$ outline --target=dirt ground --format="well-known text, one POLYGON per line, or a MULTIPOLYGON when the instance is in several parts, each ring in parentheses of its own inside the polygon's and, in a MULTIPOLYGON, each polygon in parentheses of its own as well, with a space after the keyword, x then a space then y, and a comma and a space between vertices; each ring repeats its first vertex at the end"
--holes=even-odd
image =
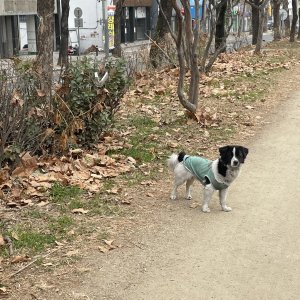
MULTIPOLYGON (((145 196, 145 190, 137 190, 133 196, 139 200, 139 215, 132 218, 132 224, 128 221, 119 236, 120 247, 104 254, 95 249, 83 249, 82 259, 63 271, 59 269, 36 282, 36 288, 22 294, 22 299, 108 299, 112 300, 147 299, 171 300, 196 299, 298 299, 300 292, 300 259, 299 255, 300 241, 300 213, 298 206, 300 187, 297 183, 297 175, 299 167, 298 149, 300 145, 300 89, 296 89, 300 76, 299 67, 289 83, 276 87, 274 104, 275 108, 271 109, 265 127, 257 129, 255 136, 251 138, 240 135, 236 140, 249 148, 250 152, 240 176, 229 191, 228 203, 234 211, 226 214, 220 210, 216 195, 211 204, 211 214, 202 213, 199 207, 191 208, 190 204, 195 202, 199 203, 202 198, 200 184, 195 185, 193 201, 184 200, 184 190, 180 190, 178 200, 172 202, 169 198, 172 181, 171 174, 166 174, 166 179, 147 190, 156 197, 150 198, 145 196), (293 92, 287 93, 293 87, 293 92)), ((20 295, 16 294, 8 299, 20 299, 20 295)))
MULTIPOLYGON (((179 200, 172 202, 168 199, 170 187, 170 177, 160 184, 164 190, 157 193, 157 201, 163 202, 163 207, 155 216, 149 217, 145 227, 141 228, 130 248, 122 248, 111 255, 104 256, 99 254, 86 259, 86 266, 92 270, 70 287, 69 295, 75 299, 225 299, 295 299, 299 297, 300 261, 299 253, 300 241, 299 227, 300 223, 300 213, 298 206, 300 187, 297 183, 299 164, 300 131, 299 127, 300 115, 300 91, 291 94, 286 102, 278 107, 277 111, 270 119, 270 123, 261 131, 253 142, 249 143, 250 153, 240 177, 230 190, 229 203, 233 210, 230 214, 220 211, 217 199, 211 204, 212 212, 208 214, 201 213, 199 208, 191 209, 188 202, 183 199, 183 191, 179 200)), ((201 199, 200 189, 196 188, 194 200, 201 199)), ((47 299, 63 299, 56 295, 47 299)))

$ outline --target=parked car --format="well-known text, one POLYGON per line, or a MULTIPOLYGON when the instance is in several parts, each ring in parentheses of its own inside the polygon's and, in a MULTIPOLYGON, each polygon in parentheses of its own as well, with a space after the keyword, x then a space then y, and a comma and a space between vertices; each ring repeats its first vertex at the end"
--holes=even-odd
POLYGON ((68 55, 77 55, 77 47, 75 46, 74 48, 71 44, 69 47, 68 45, 68 55))
POLYGON ((28 50, 28 44, 24 44, 21 50, 23 52, 29 51, 28 50))

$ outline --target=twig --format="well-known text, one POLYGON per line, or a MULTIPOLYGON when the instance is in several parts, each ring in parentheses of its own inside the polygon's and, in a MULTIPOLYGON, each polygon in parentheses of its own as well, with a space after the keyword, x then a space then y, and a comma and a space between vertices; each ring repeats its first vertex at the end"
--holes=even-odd
POLYGON ((150 41, 154 43, 156 47, 158 47, 167 59, 172 63, 174 62, 172 60, 168 55, 157 43, 157 42, 152 39, 149 35, 145 34, 145 36, 149 38, 150 41))
POLYGON ((49 253, 43 256, 38 256, 37 258, 15 272, 8 276, 10 277, 7 278, 11 278, 18 274, 33 264, 41 258, 45 258, 49 256, 60 249, 60 247, 59 247, 55 249, 49 253))
POLYGON ((132 245, 142 250, 146 250, 144 248, 135 243, 131 241, 129 241, 132 245))

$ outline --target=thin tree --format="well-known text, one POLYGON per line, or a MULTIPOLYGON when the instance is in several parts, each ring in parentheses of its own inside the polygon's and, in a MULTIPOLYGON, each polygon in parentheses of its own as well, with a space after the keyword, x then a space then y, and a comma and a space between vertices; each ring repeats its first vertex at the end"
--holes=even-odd
POLYGON ((116 7, 115 6, 114 23, 114 44, 113 55, 119 57, 123 56, 122 55, 121 42, 121 26, 123 18, 123 13, 122 15, 123 9, 122 10, 123 6, 125 0, 117 0, 114 2, 116 7))
POLYGON ((258 26, 256 42, 256 46, 254 52, 254 54, 258 54, 257 55, 261 53, 263 38, 264 20, 265 20, 266 8, 269 2, 269 0, 264 0, 259 3, 259 5, 255 4, 256 0, 252 0, 254 1, 245 1, 248 3, 253 7, 257 9, 259 13, 258 22, 258 26))
POLYGON ((69 8, 70 10, 69 4, 70 0, 61 0, 62 11, 61 18, 61 34, 60 47, 59 52, 58 65, 63 66, 67 66, 68 64, 68 55, 69 35, 68 23, 69 13, 69 8))
POLYGON ((172 5, 175 11, 177 20, 177 35, 170 30, 172 36, 175 41, 179 64, 179 76, 177 88, 177 92, 180 103, 189 111, 194 114, 196 113, 198 105, 199 85, 200 72, 204 73, 208 73, 219 55, 221 53, 226 49, 226 39, 228 36, 232 23, 232 18, 229 19, 225 35, 219 47, 215 50, 213 54, 209 56, 212 43, 215 37, 216 29, 216 24, 217 14, 216 16, 217 5, 215 0, 208 0, 208 12, 210 23, 209 25, 210 29, 209 34, 205 42, 204 51, 202 51, 201 57, 199 57, 200 49, 199 41, 201 32, 200 29, 200 5, 199 0, 195 0, 195 18, 193 21, 192 19, 189 0, 180 0, 181 7, 178 0, 172 0, 172 5), (184 93, 185 87, 185 76, 187 70, 190 70, 191 76, 189 77, 188 88, 188 93, 184 93), (184 18, 182 12, 182 7, 184 11, 184 18))
MULTIPOLYGON (((297 40, 300 40, 300 24, 298 27, 298 31, 297 40)), ((298 10, 298 15, 300 18, 300 7, 298 10)))
POLYGON ((198 104, 199 84, 199 77, 200 77, 198 65, 198 48, 200 25, 199 13, 200 9, 199 0, 195 0, 195 15, 194 26, 192 26, 192 19, 190 9, 190 4, 189 0, 182 0, 180 1, 183 7, 185 15, 183 19, 182 11, 176 0, 172 0, 172 5, 175 11, 177 19, 177 36, 172 32, 172 36, 175 40, 179 63, 179 76, 177 88, 177 92, 180 102, 183 106, 185 108, 192 113, 196 113, 198 104), (184 90, 184 81, 186 73, 186 61, 185 59, 183 42, 184 34, 186 39, 187 51, 189 58, 189 68, 191 72, 188 95, 185 95, 184 90))
POLYGON ((38 28, 37 33, 37 51, 38 51, 36 59, 36 70, 40 77, 41 81, 41 87, 44 92, 46 96, 46 100, 50 103, 51 97, 51 91, 53 71, 53 59, 54 29, 54 0, 50 1, 38 0, 37 3, 38 28))
POLYGON ((289 16, 289 0, 283 0, 283 10, 284 8, 287 12, 288 13, 288 17, 284 20, 284 33, 285 37, 291 36, 290 35, 291 24, 289 16))
POLYGON ((297 0, 292 0, 292 11, 293 15, 291 27, 290 36, 290 42, 295 42, 296 26, 298 18, 297 9, 297 0))
POLYGON ((169 60, 169 56, 164 50, 166 41, 167 43, 167 36, 170 31, 169 24, 171 23, 172 13, 172 1, 168 0, 157 0, 160 9, 154 35, 152 41, 150 52, 150 59, 152 64, 155 68, 159 66, 163 61, 165 59, 169 60))
POLYGON ((248 3, 251 5, 252 13, 251 26, 252 24, 252 45, 256 45, 257 43, 258 34, 259 20, 259 11, 258 7, 260 2, 260 0, 252 0, 252 1, 248 3))
POLYGON ((217 7, 217 16, 216 27, 215 42, 215 46, 217 50, 222 44, 225 37, 226 31, 226 26, 225 22, 227 7, 227 0, 221 0, 221 1, 217 7))
POLYGON ((274 37, 274 41, 278 41, 281 39, 280 24, 280 13, 279 13, 282 0, 273 0, 273 23, 274 37))

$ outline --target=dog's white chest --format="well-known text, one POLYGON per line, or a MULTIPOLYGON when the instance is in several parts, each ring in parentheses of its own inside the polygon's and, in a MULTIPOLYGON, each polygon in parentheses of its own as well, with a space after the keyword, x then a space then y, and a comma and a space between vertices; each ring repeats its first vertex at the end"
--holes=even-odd
POLYGON ((239 174, 240 170, 241 169, 228 169, 226 173, 225 182, 225 183, 229 184, 236 179, 239 174))

